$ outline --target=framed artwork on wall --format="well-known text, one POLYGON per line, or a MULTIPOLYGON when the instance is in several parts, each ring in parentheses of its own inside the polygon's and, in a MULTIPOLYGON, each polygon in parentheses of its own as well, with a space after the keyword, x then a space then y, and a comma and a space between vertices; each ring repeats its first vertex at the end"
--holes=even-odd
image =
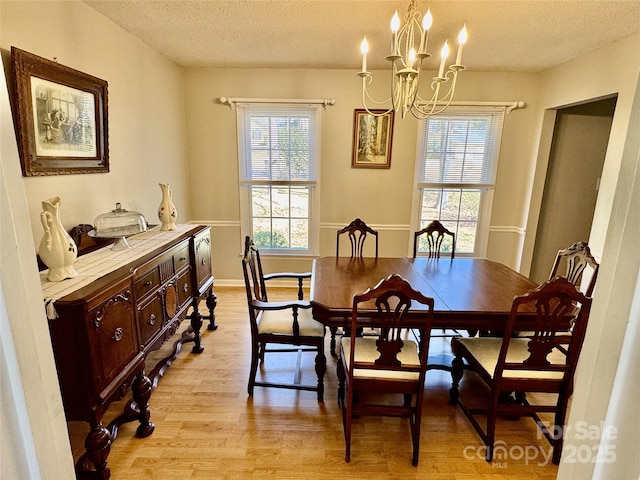
POLYGON ((354 112, 354 130, 352 164, 352 168, 381 168, 386 169, 390 168, 392 139, 394 119, 394 112, 383 110, 371 110, 371 113, 364 109, 356 109, 354 112))
POLYGON ((15 81, 18 146, 23 176, 37 176, 109 172, 108 139, 107 82, 103 80, 19 49, 12 46, 11 53, 15 81))

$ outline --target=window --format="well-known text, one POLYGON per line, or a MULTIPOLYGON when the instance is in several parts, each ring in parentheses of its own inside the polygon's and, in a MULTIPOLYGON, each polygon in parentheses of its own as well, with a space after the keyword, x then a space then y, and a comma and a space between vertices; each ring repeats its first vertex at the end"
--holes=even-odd
MULTIPOLYGON (((449 107, 446 112, 422 121, 420 127, 416 172, 416 182, 418 194, 417 225, 419 230, 433 220, 439 220, 450 230, 456 233, 456 256, 481 256, 485 254, 492 199, 491 190, 494 186, 504 112, 504 108, 486 107, 449 107)), ((443 245, 443 252, 451 248, 451 243, 443 245)), ((426 245, 419 246, 418 253, 426 251, 426 245)))
POLYGON ((319 132, 320 124, 319 107, 304 105, 260 105, 247 104, 238 106, 238 135, 241 201, 242 230, 252 237, 257 247, 267 253, 300 254, 314 254, 316 249, 317 223, 317 176, 319 156, 319 132))

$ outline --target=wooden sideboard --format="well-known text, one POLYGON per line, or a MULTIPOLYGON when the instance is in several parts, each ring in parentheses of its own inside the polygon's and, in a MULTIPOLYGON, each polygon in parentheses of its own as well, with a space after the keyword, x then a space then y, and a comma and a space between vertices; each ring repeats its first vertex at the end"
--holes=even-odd
MULTIPOLYGON (((67 421, 86 421, 91 426, 85 440, 86 451, 76 463, 77 476, 107 480, 110 476, 107 460, 111 444, 116 438, 119 426, 126 422, 138 420, 137 437, 148 437, 153 431, 148 402, 160 376, 176 357, 183 343, 194 342, 192 352, 199 353, 203 351, 200 341, 200 330, 204 320, 209 319, 209 331, 217 328, 214 311, 216 304, 211 266, 211 236, 209 227, 183 225, 165 241, 166 232, 148 232, 140 234, 152 239, 149 244, 136 245, 133 237, 129 240, 138 257, 58 298, 52 303, 58 318, 49 318, 49 327, 67 421), (190 319, 190 326, 175 343, 172 353, 154 366, 149 372, 145 371, 145 358, 174 335, 185 318, 190 319), (112 401, 123 399, 130 391, 132 396, 123 413, 105 427, 102 423, 102 417, 112 401), (201 298, 207 299, 208 316, 200 313, 198 304, 201 298)), ((97 267, 92 264, 94 254, 96 264, 109 262, 98 258, 99 251, 81 257, 88 272, 97 267)), ((43 292, 46 300, 48 290, 43 281, 43 292)))

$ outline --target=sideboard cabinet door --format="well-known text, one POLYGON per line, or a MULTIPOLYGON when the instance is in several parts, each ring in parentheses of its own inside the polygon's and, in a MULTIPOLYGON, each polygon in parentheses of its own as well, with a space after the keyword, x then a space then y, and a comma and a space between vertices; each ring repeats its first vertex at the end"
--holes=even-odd
MULTIPOLYGON (((97 392, 103 392, 130 363, 138 353, 140 344, 138 340, 135 322, 134 299, 130 282, 125 282, 122 288, 109 291, 106 298, 97 305, 89 308, 89 313, 86 318, 89 344, 92 346, 91 353, 97 392)), ((100 395, 103 400, 112 392, 105 392, 100 395)))
POLYGON ((211 263, 211 237, 210 230, 206 229, 195 236, 193 240, 195 255, 195 267, 196 285, 199 295, 203 294, 213 281, 211 263))

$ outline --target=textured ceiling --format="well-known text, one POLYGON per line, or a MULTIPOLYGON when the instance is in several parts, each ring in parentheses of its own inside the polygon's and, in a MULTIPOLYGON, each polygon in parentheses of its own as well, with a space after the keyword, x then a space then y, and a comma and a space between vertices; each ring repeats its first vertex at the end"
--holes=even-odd
MULTIPOLYGON (((387 68, 385 57, 390 47, 389 21, 396 8, 402 18, 410 0, 168 0, 83 0, 89 5, 152 47, 183 66, 307 68, 334 68, 359 70, 360 64, 359 46, 363 36, 367 36, 370 47, 368 58, 369 69, 387 68)), ((429 39, 429 51, 434 56, 426 68, 436 69, 438 53, 445 39, 454 44, 461 26, 465 23, 470 36, 462 59, 470 71, 542 71, 640 31, 640 1, 634 0, 531 0, 469 0, 463 1, 417 0, 417 8, 423 12, 430 6, 434 19, 429 39)))

